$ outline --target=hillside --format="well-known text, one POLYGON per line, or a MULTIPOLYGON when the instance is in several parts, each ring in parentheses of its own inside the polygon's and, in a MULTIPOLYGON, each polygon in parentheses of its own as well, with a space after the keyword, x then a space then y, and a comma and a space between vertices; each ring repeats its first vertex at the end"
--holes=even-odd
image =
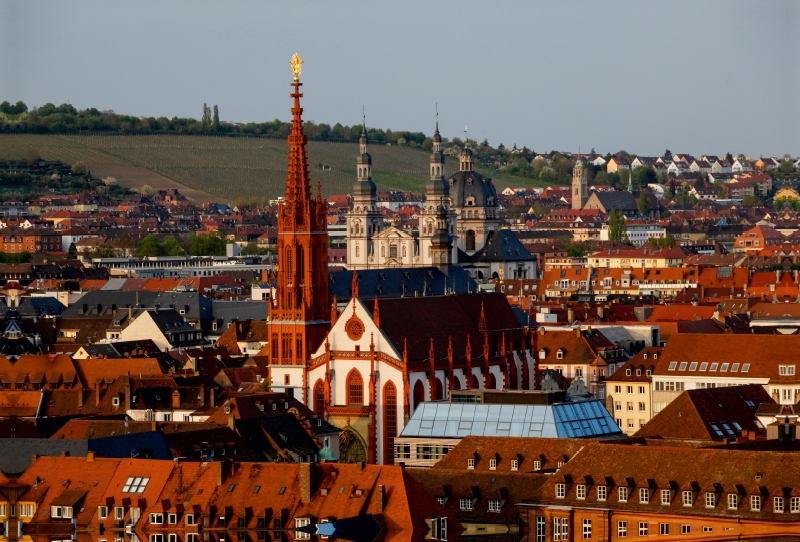
MULTIPOLYGON (((115 177, 121 185, 136 188, 147 185, 155 189, 177 187, 199 201, 212 199, 232 201, 239 197, 254 198, 264 201, 283 195, 288 146, 284 138, 157 134, 141 135, 34 135, 0 134, 0 159, 20 160, 33 153, 47 160, 58 160, 68 163, 83 161, 94 175, 115 177)), ((374 179, 380 190, 397 189, 423 192, 428 175, 428 152, 399 146, 373 145, 369 149, 373 159, 374 179)), ((349 193, 355 178, 355 160, 358 150, 358 144, 347 142, 309 141, 308 151, 312 182, 321 182, 324 195, 349 193)), ((513 177, 502 177, 485 170, 480 171, 493 178, 499 191, 509 185, 529 185, 531 180, 513 177)), ((457 169, 457 160, 448 158, 448 168, 451 173, 457 169)))

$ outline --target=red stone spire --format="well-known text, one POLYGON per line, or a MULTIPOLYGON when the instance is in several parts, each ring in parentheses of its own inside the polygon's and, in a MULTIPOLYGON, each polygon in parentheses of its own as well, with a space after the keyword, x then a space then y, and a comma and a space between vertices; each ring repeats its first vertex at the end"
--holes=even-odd
MULTIPOLYGON (((274 365, 306 365, 314 352, 322 343, 329 328, 332 315, 328 273, 326 206, 318 190, 317 198, 312 196, 306 148, 307 138, 303 132, 299 69, 300 60, 297 56, 293 61, 295 79, 293 83, 292 131, 288 137, 289 149, 285 199, 279 206, 277 291, 274 305, 270 307, 269 331, 270 349, 270 363, 274 365), (298 63, 295 70, 295 59, 298 63)), ((307 401, 307 391, 303 383, 302 398, 307 401)))

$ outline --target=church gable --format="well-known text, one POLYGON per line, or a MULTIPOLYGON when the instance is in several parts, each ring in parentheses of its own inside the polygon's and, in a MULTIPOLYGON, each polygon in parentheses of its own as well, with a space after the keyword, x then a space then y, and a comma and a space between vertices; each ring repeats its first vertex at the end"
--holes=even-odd
POLYGON ((412 240, 413 238, 411 235, 395 226, 391 226, 374 235, 373 239, 377 240, 381 239, 412 240))
MULTIPOLYGON (((352 298, 339 315, 326 338, 328 344, 331 351, 354 351, 369 352, 371 341, 374 341, 376 353, 381 353, 398 360, 402 359, 400 352, 376 324, 372 313, 359 298, 352 298)), ((325 354, 325 341, 314 354, 313 359, 325 354)))

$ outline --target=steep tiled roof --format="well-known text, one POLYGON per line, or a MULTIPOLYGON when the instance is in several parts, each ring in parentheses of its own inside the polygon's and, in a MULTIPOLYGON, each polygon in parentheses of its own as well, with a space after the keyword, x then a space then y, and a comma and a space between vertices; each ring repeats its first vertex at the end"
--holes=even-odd
POLYGON ((467 471, 467 459, 475 459, 473 473, 489 473, 494 472, 507 474, 511 472, 511 460, 517 460, 518 472, 527 473, 535 472, 534 461, 540 461, 540 470, 549 470, 556 469, 559 463, 568 461, 580 448, 586 445, 585 439, 552 438, 499 437, 466 436, 432 468, 437 469, 467 471), (490 459, 496 459, 495 469, 490 469, 490 459))
POLYGON ((673 334, 668 340, 658 360, 654 374, 664 376, 706 376, 738 378, 769 378, 775 381, 796 382, 797 376, 780 376, 778 366, 794 360, 800 345, 800 335, 743 335, 731 334, 715 335, 673 334), (692 367, 692 362, 700 362, 698 366, 692 367), (709 362, 709 367, 703 367, 703 362, 709 362), (669 369, 673 361, 675 365, 669 369), (721 371, 724 364, 725 372, 721 371))
POLYGON ((684 392, 671 402, 634 435, 707 440, 720 440, 741 436, 743 432, 751 432, 756 436, 766 437, 766 430, 755 420, 759 404, 774 404, 774 401, 761 385, 738 386, 689 390, 684 392))
POLYGON ((796 518, 786 513, 773 514, 774 496, 796 495, 800 486, 800 465, 793 454, 785 453, 738 451, 715 449, 672 448, 647 446, 590 444, 584 448, 537 492, 531 502, 554 506, 601 506, 605 509, 656 513, 668 510, 669 514, 767 520, 781 522, 795 522, 796 518), (616 487, 622 485, 635 488, 651 488, 649 504, 640 502, 638 490, 629 491, 627 502, 620 502, 616 487), (735 509, 728 509, 725 494, 738 494, 740 505, 735 509), (761 511, 751 510, 749 495, 762 496, 761 511), (670 489, 670 507, 661 504, 659 489, 670 489), (597 500, 597 485, 606 485, 608 498, 602 502, 597 500), (691 491, 692 507, 682 507, 682 490, 691 491), (576 500, 577 484, 586 484, 586 499, 576 500), (714 507, 705 507, 705 492, 716 494, 714 507), (555 484, 565 484, 565 498, 556 498, 555 484))

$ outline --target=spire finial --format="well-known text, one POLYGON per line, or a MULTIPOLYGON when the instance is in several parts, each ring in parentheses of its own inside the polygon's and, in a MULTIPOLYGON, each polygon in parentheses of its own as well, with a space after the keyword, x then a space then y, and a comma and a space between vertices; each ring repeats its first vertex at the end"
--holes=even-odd
POLYGON ((365 131, 365 107, 362 103, 362 126, 365 131))
POLYGON ((298 53, 295 53, 289 62, 291 66, 294 77, 294 82, 299 82, 299 77, 301 73, 301 67, 304 62, 299 56, 298 53))
POLYGON ((465 144, 465 149, 467 148, 468 136, 468 127, 469 126, 465 125, 464 133, 465 135, 464 146, 465 144))
POLYGON ((435 108, 436 126, 436 130, 438 133, 438 102, 436 102, 435 104, 435 108))

